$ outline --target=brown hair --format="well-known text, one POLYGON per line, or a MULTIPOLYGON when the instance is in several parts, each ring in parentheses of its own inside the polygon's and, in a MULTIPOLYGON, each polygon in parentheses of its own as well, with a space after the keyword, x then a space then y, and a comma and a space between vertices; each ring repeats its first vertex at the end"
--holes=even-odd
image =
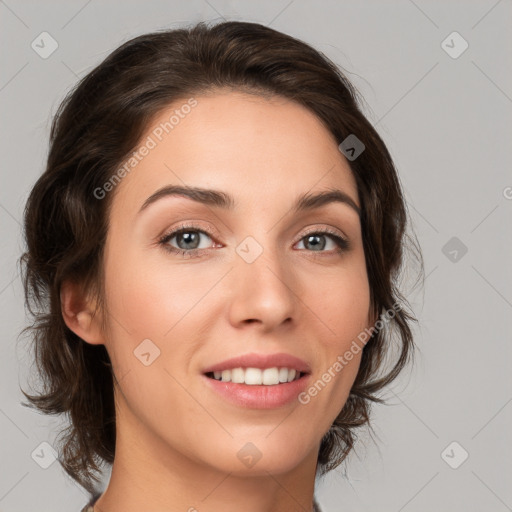
MULTIPOLYGON (((26 305, 35 322, 24 329, 33 332, 34 359, 43 384, 38 395, 25 394, 32 406, 47 414, 67 414, 71 424, 60 433, 60 461, 67 473, 92 493, 102 462, 113 463, 115 451, 115 410, 113 396, 114 378, 106 348, 84 342, 65 325, 61 312, 60 291, 63 281, 74 280, 97 297, 98 307, 102 307, 102 259, 113 193, 98 201, 94 191, 108 181, 137 145, 155 115, 178 99, 226 88, 264 95, 280 95, 307 107, 321 120, 339 143, 353 133, 364 145, 364 151, 349 163, 356 180, 361 204, 361 222, 372 309, 376 317, 386 310, 397 310, 384 329, 376 329, 363 350, 360 368, 346 404, 321 442, 317 467, 322 475, 341 464, 356 441, 356 428, 368 424, 371 402, 384 402, 376 393, 396 378, 406 365, 414 349, 411 322, 418 322, 405 308, 406 301, 398 288, 406 244, 407 209, 391 156, 379 135, 360 110, 358 93, 334 62, 302 41, 259 24, 233 21, 209 26, 202 22, 192 27, 145 34, 124 43, 82 79, 61 103, 52 121, 47 168, 32 189, 25 208, 24 226, 27 249, 20 259, 26 305), (399 354, 387 373, 381 371, 396 340, 399 354)), ((415 241, 414 247, 423 272, 422 255, 415 241)))

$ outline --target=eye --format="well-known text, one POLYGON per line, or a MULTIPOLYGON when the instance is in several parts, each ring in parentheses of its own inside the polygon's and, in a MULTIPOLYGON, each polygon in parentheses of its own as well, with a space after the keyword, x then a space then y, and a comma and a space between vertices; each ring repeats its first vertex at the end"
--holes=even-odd
POLYGON ((184 257, 193 257, 198 255, 209 247, 200 247, 201 243, 201 238, 206 237, 211 239, 210 234, 204 230, 191 225, 181 226, 177 229, 171 232, 166 234, 158 241, 163 246, 165 250, 175 254, 178 254, 184 257), (172 239, 176 239, 175 243, 179 247, 174 247, 171 243, 172 239))
POLYGON ((321 252, 319 253, 327 252, 328 254, 332 254, 331 250, 323 251, 328 243, 325 242, 326 238, 331 240, 331 249, 334 249, 334 253, 342 253, 349 249, 349 241, 340 236, 337 232, 329 230, 319 230, 317 231, 312 231, 302 237, 299 243, 301 243, 313 252, 321 252))
MULTIPOLYGON (((202 238, 206 237, 211 240, 213 235, 203 229, 192 225, 183 225, 160 238, 159 243, 165 250, 183 257, 190 258, 199 256, 204 252, 209 250, 212 246, 200 247, 202 238), (175 238, 175 242, 171 243, 175 238), (175 243, 178 247, 174 246, 175 243)), ((308 233, 299 240, 299 243, 303 243, 310 252, 321 253, 325 253, 329 255, 342 253, 348 250, 350 246, 348 240, 340 236, 337 232, 329 230, 316 230, 308 233), (324 250, 329 244, 325 242, 326 239, 331 241, 331 247, 324 250)))

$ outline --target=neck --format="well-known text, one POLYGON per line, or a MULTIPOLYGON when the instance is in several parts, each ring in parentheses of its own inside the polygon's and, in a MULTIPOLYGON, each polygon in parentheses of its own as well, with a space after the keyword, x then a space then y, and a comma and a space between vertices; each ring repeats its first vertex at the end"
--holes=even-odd
POLYGON ((243 510, 247 512, 312 512, 318 449, 313 450, 299 465, 286 472, 274 473, 265 469, 249 475, 240 473, 235 469, 231 472, 224 472, 206 463, 188 456, 184 451, 173 447, 151 432, 130 413, 124 402, 117 412, 116 435, 116 451, 109 486, 93 507, 95 512, 134 512, 138 511, 155 512, 165 510, 171 512, 226 512, 229 503, 229 510, 243 510))

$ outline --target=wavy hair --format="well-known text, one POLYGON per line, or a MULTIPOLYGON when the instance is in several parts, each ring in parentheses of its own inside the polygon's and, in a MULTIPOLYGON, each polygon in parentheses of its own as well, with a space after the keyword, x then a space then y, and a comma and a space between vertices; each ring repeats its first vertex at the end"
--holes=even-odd
POLYGON ((46 168, 30 192, 24 211, 25 251, 20 259, 26 306, 34 322, 22 331, 30 331, 40 388, 35 396, 22 391, 31 406, 46 414, 66 414, 70 425, 60 432, 59 459, 67 474, 92 493, 95 489, 101 464, 114 462, 116 437, 113 387, 115 381, 106 347, 85 343, 65 325, 61 310, 60 290, 64 281, 72 280, 97 297, 98 307, 103 307, 102 261, 112 194, 99 201, 94 191, 101 187, 130 155, 157 114, 177 100, 225 88, 266 96, 281 96, 305 106, 320 119, 339 144, 353 133, 364 145, 364 151, 349 164, 356 181, 360 199, 363 243, 370 288, 371 308, 375 316, 402 304, 383 329, 376 329, 362 351, 360 367, 346 403, 321 442, 316 470, 322 475, 341 464, 354 446, 358 428, 370 423, 370 405, 384 400, 377 393, 394 380, 409 362, 415 348, 411 326, 416 321, 400 288, 406 248, 410 246, 424 270, 418 242, 407 233, 408 212, 395 167, 383 140, 362 112, 360 95, 339 68, 321 52, 297 39, 257 23, 230 21, 209 26, 203 22, 187 28, 159 31, 134 37, 113 51, 70 91, 59 106, 52 121, 46 168), (398 350, 394 361, 388 364, 393 345, 398 350))

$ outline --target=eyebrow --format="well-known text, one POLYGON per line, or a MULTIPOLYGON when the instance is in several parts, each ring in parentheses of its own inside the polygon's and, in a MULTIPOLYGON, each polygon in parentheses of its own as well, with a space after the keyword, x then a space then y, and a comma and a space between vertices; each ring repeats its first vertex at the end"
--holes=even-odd
MULTIPOLYGON (((222 208, 228 210, 233 210, 236 205, 234 198, 230 195, 224 192, 216 190, 197 187, 187 186, 168 185, 161 188, 147 198, 138 213, 140 213, 150 205, 165 197, 174 196, 183 196, 195 201, 209 206, 222 208)), ((360 216, 361 212, 354 200, 346 193, 338 189, 330 189, 314 193, 306 193, 299 196, 296 201, 292 209, 294 213, 316 209, 331 203, 341 203, 349 206, 360 216)))

